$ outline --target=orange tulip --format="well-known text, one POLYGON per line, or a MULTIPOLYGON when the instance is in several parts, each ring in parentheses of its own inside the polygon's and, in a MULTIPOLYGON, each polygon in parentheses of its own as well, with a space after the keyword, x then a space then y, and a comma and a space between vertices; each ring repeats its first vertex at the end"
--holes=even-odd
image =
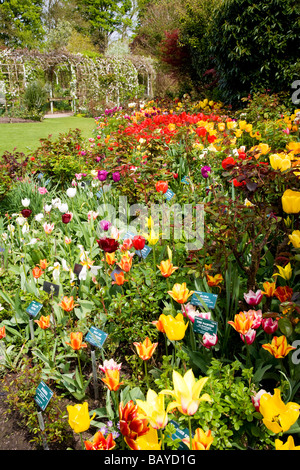
POLYGON ((216 286, 223 281, 223 276, 221 274, 217 274, 214 276, 213 276, 206 274, 206 275, 208 286, 212 287, 216 286))
POLYGON ((72 295, 69 299, 67 296, 64 296, 63 299, 59 305, 64 311, 68 312, 72 311, 74 307, 78 305, 79 304, 74 304, 73 296, 72 295))
POLYGON ((84 441, 86 451, 87 450, 112 450, 116 445, 115 440, 114 442, 112 433, 108 434, 107 438, 104 437, 101 431, 98 431, 94 436, 92 441, 86 440, 88 441, 84 441))
POLYGON ((265 282, 263 285, 264 292, 263 290, 262 293, 268 297, 273 297, 276 289, 276 283, 274 282, 265 282))
POLYGON ((70 334, 71 343, 66 342, 66 344, 72 347, 72 349, 77 350, 81 350, 79 349, 83 348, 87 347, 87 344, 82 342, 83 336, 84 335, 80 332, 74 332, 70 334))
POLYGON ((293 295, 293 289, 288 286, 278 286, 274 292, 274 294, 278 299, 281 303, 283 303, 291 300, 291 299, 293 295))
POLYGON ((276 358, 282 358, 286 356, 291 350, 295 350, 296 348, 287 344, 287 340, 285 336, 279 336, 281 337, 274 336, 271 343, 265 344, 262 345, 262 348, 266 350, 272 355, 276 358))
POLYGON ((147 336, 143 343, 138 342, 134 342, 133 345, 136 347, 137 353, 142 360, 149 360, 152 356, 158 344, 159 343, 152 343, 150 339, 147 336))
POLYGON ((122 257, 120 262, 118 265, 123 271, 128 272, 129 272, 132 266, 132 262, 133 254, 127 254, 123 256, 122 257))
POLYGON ((133 450, 138 450, 136 443, 137 438, 146 434, 149 432, 148 419, 139 414, 138 409, 138 405, 134 404, 133 400, 129 400, 124 407, 123 402, 119 403, 119 417, 120 431, 123 436, 125 441, 129 447, 133 450))
POLYGON ((40 320, 35 320, 35 321, 39 326, 42 329, 46 329, 50 327, 50 315, 46 316, 41 315, 40 320))
POLYGON ((228 325, 229 323, 236 331, 242 335, 246 335, 249 330, 252 326, 254 318, 250 315, 248 315, 244 312, 240 312, 240 313, 235 315, 234 320, 235 321, 228 321, 228 325))
POLYGON ((118 369, 110 370, 112 369, 107 369, 105 372, 105 378, 100 379, 107 385, 107 387, 112 391, 117 391, 123 383, 124 382, 120 382, 120 373, 118 369))
POLYGON ((42 276, 43 272, 40 268, 41 267, 36 266, 36 267, 32 269, 32 274, 35 279, 37 279, 42 276))
POLYGON ((45 269, 47 268, 49 264, 46 259, 42 259, 41 261, 40 259, 39 265, 41 269, 45 269))
POLYGON ((154 325, 155 325, 158 330, 159 331, 163 333, 165 333, 165 330, 163 320, 165 315, 163 314, 161 314, 158 320, 150 322, 154 325))
POLYGON ((113 253, 105 253, 105 255, 106 261, 108 265, 113 265, 115 262, 116 261, 115 256, 115 252, 111 252, 113 253))
POLYGON ((3 339, 6 335, 5 330, 5 326, 4 326, 0 328, 0 339, 3 339))
POLYGON ((162 276, 166 278, 171 276, 176 269, 178 269, 178 267, 174 267, 171 261, 169 259, 165 261, 161 261, 160 265, 157 265, 162 275, 162 276))
POLYGON ((190 448, 190 440, 189 438, 183 439, 183 441, 190 449, 191 450, 209 450, 210 447, 214 439, 215 438, 211 435, 211 431, 204 432, 201 428, 197 428, 195 432, 194 438, 192 438, 192 448, 190 448))
POLYGON ((115 278, 115 281, 112 282, 112 284, 116 284, 120 286, 124 284, 124 282, 126 282, 128 281, 124 279, 124 272, 119 272, 121 273, 116 273, 114 274, 115 278))

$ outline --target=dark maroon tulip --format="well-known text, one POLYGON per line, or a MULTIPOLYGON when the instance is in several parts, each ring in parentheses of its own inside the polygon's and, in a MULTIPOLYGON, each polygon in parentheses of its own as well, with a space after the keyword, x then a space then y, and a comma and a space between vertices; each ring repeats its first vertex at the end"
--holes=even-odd
POLYGON ((119 242, 116 240, 111 238, 103 237, 105 238, 100 238, 97 242, 100 248, 101 249, 105 252, 110 253, 114 252, 118 249, 119 245, 119 242))
POLYGON ((23 217, 28 218, 31 214, 32 212, 33 211, 27 208, 26 208, 22 210, 21 213, 23 217))
POLYGON ((72 214, 68 213, 64 213, 66 214, 62 214, 62 221, 64 224, 68 224, 71 220, 72 218, 72 214))

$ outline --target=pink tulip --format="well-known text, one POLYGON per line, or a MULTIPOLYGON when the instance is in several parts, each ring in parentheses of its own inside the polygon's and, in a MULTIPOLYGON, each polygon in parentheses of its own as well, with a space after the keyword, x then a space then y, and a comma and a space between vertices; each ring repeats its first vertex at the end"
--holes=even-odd
POLYGON ((209 333, 205 333, 202 338, 202 342, 204 347, 208 349, 212 348, 211 347, 216 345, 218 341, 218 338, 216 334, 210 335, 209 333))
POLYGON ((263 319, 262 320, 262 327, 264 331, 268 334, 273 334, 278 328, 278 321, 271 318, 265 318, 263 319))
POLYGON ((253 343, 255 339, 256 335, 256 330, 251 328, 250 328, 246 334, 245 336, 242 334, 240 334, 241 339, 249 345, 253 343))
POLYGON ((254 291, 250 290, 248 293, 244 293, 244 298, 248 305, 253 305, 253 306, 257 305, 261 302, 263 295, 261 290, 257 290, 256 293, 254 291))

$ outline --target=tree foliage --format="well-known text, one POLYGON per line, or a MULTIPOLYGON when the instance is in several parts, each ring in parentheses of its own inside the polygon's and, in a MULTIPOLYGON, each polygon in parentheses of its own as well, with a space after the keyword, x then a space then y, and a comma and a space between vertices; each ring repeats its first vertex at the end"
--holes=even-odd
POLYGON ((225 100, 234 104, 247 94, 269 88, 272 92, 289 91, 292 83, 296 78, 296 68, 299 63, 300 13, 300 5, 298 0, 268 0, 258 1, 254 3, 250 0, 225 0, 215 16, 211 39, 211 50, 214 57, 214 63, 219 75, 219 86, 225 100))
POLYGON ((43 0, 0 0, 0 22, 1 26, 0 33, 0 42, 6 46, 15 48, 15 47, 31 49, 38 46, 44 35, 44 31, 41 18, 42 14, 43 0))

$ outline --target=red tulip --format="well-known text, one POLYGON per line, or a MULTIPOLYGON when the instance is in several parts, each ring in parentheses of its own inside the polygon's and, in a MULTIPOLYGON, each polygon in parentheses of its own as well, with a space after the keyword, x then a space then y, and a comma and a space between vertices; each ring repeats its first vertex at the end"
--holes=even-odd
POLYGON ((156 190, 159 192, 166 193, 168 189, 168 183, 165 181, 158 181, 155 186, 156 190))
POLYGON ((139 235, 138 236, 134 236, 132 240, 133 245, 136 250, 142 250, 144 248, 145 244, 145 238, 139 235))
POLYGON ((23 217, 28 218, 31 214, 32 212, 33 211, 27 208, 26 208, 22 210, 21 213, 23 217))

